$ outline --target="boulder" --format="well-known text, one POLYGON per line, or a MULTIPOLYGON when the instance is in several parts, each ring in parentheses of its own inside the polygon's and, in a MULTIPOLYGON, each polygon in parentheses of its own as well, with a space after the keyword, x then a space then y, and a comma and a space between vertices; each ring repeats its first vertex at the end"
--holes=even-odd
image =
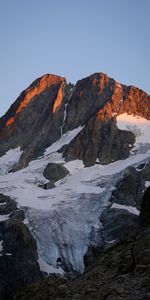
POLYGON ((43 174, 45 178, 53 182, 52 183, 52 184, 57 181, 63 178, 69 174, 69 172, 63 165, 55 163, 49 163, 44 170, 43 174))

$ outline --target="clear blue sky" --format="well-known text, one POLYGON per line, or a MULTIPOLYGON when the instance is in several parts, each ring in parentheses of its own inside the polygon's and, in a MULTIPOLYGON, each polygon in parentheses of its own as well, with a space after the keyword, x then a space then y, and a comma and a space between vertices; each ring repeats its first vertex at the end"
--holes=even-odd
POLYGON ((79 79, 95 72, 104 72, 122 83, 135 85, 150 93, 150 0, 0 0, 0 115, 4 113, 21 92, 24 89, 35 79, 43 74, 50 73, 65 76, 67 80, 74 83, 79 79))

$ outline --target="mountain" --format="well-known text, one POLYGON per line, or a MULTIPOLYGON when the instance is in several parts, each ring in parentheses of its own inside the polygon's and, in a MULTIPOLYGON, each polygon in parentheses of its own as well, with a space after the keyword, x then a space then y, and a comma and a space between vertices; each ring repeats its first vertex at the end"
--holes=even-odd
POLYGON ((67 159, 83 159, 85 165, 93 165, 98 157, 102 163, 108 163, 113 160, 125 158, 129 155, 129 149, 128 145, 134 143, 134 135, 125 133, 118 131, 115 122, 114 116, 124 113, 132 114, 150 119, 150 110, 149 106, 150 96, 138 89, 131 86, 129 87, 119 84, 103 73, 96 73, 82 80, 78 81, 75 86, 68 84, 64 78, 53 75, 46 75, 33 82, 30 87, 23 91, 19 97, 0 121, 0 129, 1 155, 10 149, 19 146, 24 150, 19 163, 19 168, 26 166, 32 160, 36 158, 43 153, 45 149, 57 140, 63 133, 83 125, 84 127, 77 138, 79 140, 74 140, 64 153, 67 159), (108 139, 100 140, 102 130, 103 136, 108 135, 112 136, 111 141, 108 139), (115 152, 111 144, 115 142, 115 152), (74 145, 78 144, 78 151, 74 145), (94 154, 90 149, 94 147, 94 154), (126 143, 122 143, 125 139, 127 139, 126 143), (81 142, 84 136, 84 143, 81 142))
MULTIPOLYGON (((68 84, 65 78, 48 74, 36 80, 25 90, 21 94, 6 113, 0 120, 0 247, 0 262, 3 266, 3 271, 0 277, 0 292, 4 300, 17 287, 40 280, 43 276, 41 272, 65 274, 65 276, 73 278, 77 277, 89 268, 93 268, 93 264, 105 254, 115 248, 116 256, 120 248, 119 243, 127 247, 125 243, 138 236, 141 244, 142 221, 149 223, 149 216, 144 207, 149 207, 143 196, 150 183, 150 96, 136 87, 120 84, 113 79, 102 73, 97 73, 78 81, 76 85, 68 84), (24 262, 27 266, 26 271, 15 280, 16 269, 20 270, 24 268, 24 262), (23 256, 19 250, 20 244, 25 243, 25 249, 30 249, 23 252, 23 256), (10 268, 9 263, 12 267, 12 274, 8 276, 10 268), (16 252, 13 246, 13 241, 16 246, 16 252), (18 235, 14 234, 17 229, 18 235)), ((149 252, 149 246, 144 250, 149 252)))

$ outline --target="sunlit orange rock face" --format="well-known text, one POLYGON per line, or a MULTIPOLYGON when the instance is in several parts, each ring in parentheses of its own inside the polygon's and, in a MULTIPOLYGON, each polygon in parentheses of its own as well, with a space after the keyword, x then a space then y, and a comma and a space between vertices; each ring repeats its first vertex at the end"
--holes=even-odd
POLYGON ((108 83, 109 79, 107 75, 102 73, 98 73, 100 74, 97 74, 97 76, 91 76, 92 86, 93 88, 97 88, 95 87, 98 86, 98 93, 100 94, 104 88, 104 87, 108 86, 108 83))
POLYGON ((20 113, 28 104, 33 98, 41 93, 47 88, 56 84, 61 84, 60 91, 59 89, 58 94, 54 105, 53 112, 55 112, 57 108, 60 104, 62 99, 62 94, 63 86, 65 79, 61 77, 53 75, 46 75, 42 77, 41 77, 37 83, 38 84, 29 88, 25 91, 25 96, 23 100, 20 103, 13 117, 12 115, 6 122, 5 125, 6 127, 14 123, 16 115, 20 113))
POLYGON ((138 115, 145 118, 150 119, 150 97, 146 93, 139 89, 134 87, 128 87, 128 91, 125 91, 125 86, 121 85, 116 82, 114 91, 108 102, 104 105, 102 109, 99 110, 97 114, 97 118, 101 121, 109 120, 110 119, 116 115, 117 115, 127 112, 125 113, 131 114, 138 115))
POLYGON ((14 123, 15 119, 16 118, 13 117, 9 118, 7 122, 5 124, 6 127, 14 123))
POLYGON ((113 79, 102 73, 96 73, 79 81, 76 85, 72 96, 68 105, 67 122, 67 126, 76 126, 83 125, 82 131, 73 139, 69 145, 64 148, 63 153, 66 160, 70 160, 79 159, 83 160, 85 166, 89 166, 95 164, 97 158, 101 164, 106 164, 119 159, 126 159, 130 154, 130 146, 134 144, 135 138, 133 133, 119 130, 116 124, 116 116, 125 112, 128 114, 134 114, 150 120, 150 96, 138 88, 131 86, 127 86, 120 84, 113 79))
POLYGON ((76 127, 80 125, 84 125, 91 117, 95 115, 99 121, 103 121, 111 119, 117 115, 125 112, 129 114, 136 114, 145 118, 150 119, 150 97, 146 93, 139 89, 131 86, 127 86, 120 84, 113 79, 108 77, 105 73, 96 73, 83 79, 78 81, 75 87, 72 95, 67 107, 67 115, 66 120, 67 126, 71 129, 76 127))
POLYGON ((63 80, 60 87, 55 101, 53 107, 53 112, 54 114, 60 105, 62 101, 63 97, 63 90, 64 80, 63 80))

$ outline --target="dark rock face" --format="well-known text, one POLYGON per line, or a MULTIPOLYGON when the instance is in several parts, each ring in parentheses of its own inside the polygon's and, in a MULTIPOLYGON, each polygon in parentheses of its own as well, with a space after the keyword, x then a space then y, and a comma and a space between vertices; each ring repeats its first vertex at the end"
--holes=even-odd
POLYGON ((51 124, 53 133, 52 141, 50 136, 50 141, 52 142, 56 140, 60 135, 60 130, 57 122, 61 122, 61 119, 53 120, 57 114, 57 110, 59 107, 63 98, 63 89, 65 89, 66 83, 65 79, 61 77, 53 75, 46 75, 33 82, 29 88, 22 92, 22 93, 16 101, 10 108, 6 114, 0 119, 0 139, 1 143, 0 156, 8 150, 8 149, 20 146, 24 149, 30 145, 30 154, 28 150, 26 152, 26 156, 35 155, 39 155, 43 149, 45 141, 45 134, 47 134, 46 137, 48 139, 49 124, 51 124), (37 150, 33 149, 34 144, 37 144, 37 150), (55 133, 55 131, 58 126, 58 128, 55 133))
POLYGON ((130 86, 121 85, 116 82, 103 73, 96 73, 77 82, 75 87, 66 83, 65 79, 61 77, 53 75, 46 75, 33 82, 29 88, 22 92, 22 93, 10 108, 6 114, 0 120, 0 142, 1 144, 0 155, 3 155, 8 149, 20 146, 24 151, 20 159, 18 168, 25 167, 31 160, 40 156, 48 146, 55 142, 62 134, 84 124, 84 128, 79 136, 66 152, 66 160, 70 157, 75 157, 75 149, 79 146, 79 150, 77 156, 83 158, 86 166, 95 163, 95 157, 99 159, 103 164, 111 161, 110 157, 112 154, 112 160, 123 158, 129 156, 129 143, 132 145, 134 141, 133 135, 128 132, 124 133, 118 130, 113 120, 114 116, 125 112, 129 114, 135 114, 150 119, 150 97, 145 93, 137 88, 130 86), (88 161, 92 152, 91 148, 93 148, 93 155, 89 162, 88 161), (94 143, 98 136, 100 142, 94 143), (122 140, 126 141, 124 147, 122 145, 122 140), (102 138, 100 138, 104 129, 105 133, 102 138), (110 142, 110 135, 113 136, 110 142))
POLYGON ((120 175, 114 190, 112 191, 112 195, 110 198, 110 203, 108 207, 104 209, 100 217, 101 227, 101 232, 102 242, 100 246, 91 245, 86 253, 84 258, 86 267, 91 265, 97 256, 97 254, 101 253, 117 244, 121 241, 125 241, 133 238, 140 230, 140 223, 145 226, 149 226, 150 222, 149 205, 149 189, 144 195, 145 186, 145 182, 149 180, 150 176, 150 165, 148 162, 136 167, 129 167, 120 175), (140 218, 138 217, 140 212, 140 218))
POLYGON ((125 171, 123 175, 123 178, 117 183, 116 188, 112 193, 112 197, 111 199, 112 203, 117 203, 123 205, 127 205, 135 207, 139 209, 140 211, 141 207, 143 195, 143 191, 145 190, 145 181, 148 181, 150 177, 150 165, 149 163, 142 165, 141 169, 139 165, 138 168, 130 167, 128 167, 125 171))
POLYGON ((57 181, 63 178, 69 174, 69 171, 62 165, 54 163, 49 163, 46 167, 43 174, 45 178, 53 182, 57 181))
POLYGON ((149 212, 148 208, 149 202, 149 191, 145 192, 144 196, 143 198, 143 194, 145 189, 145 183, 150 177, 150 164, 146 162, 143 166, 133 167, 129 167, 125 170, 120 179, 117 183, 115 188, 112 192, 112 195, 110 200, 110 204, 103 212, 100 217, 100 220, 102 224, 103 237, 104 241, 104 247, 106 248, 110 247, 119 241, 128 239, 135 235, 136 231, 139 230, 139 215, 133 214, 141 211, 141 223, 146 224, 146 221, 149 225, 149 212), (122 206, 114 207, 112 205, 124 205, 122 206), (135 209, 130 211, 130 207, 135 209))
POLYGON ((103 225, 103 235, 106 248, 109 247, 115 243, 119 242, 117 241, 125 240, 131 236, 135 235, 138 226, 139 220, 138 216, 135 215, 123 209, 119 209, 112 208, 104 210, 101 216, 101 221, 103 225))
POLYGON ((142 225, 146 226, 150 226, 150 187, 148 187, 144 194, 141 208, 141 212, 140 216, 142 225))
POLYGON ((7 298, 12 292, 14 290, 19 287, 30 283, 35 282, 41 278, 41 275, 37 261, 38 256, 37 253, 36 244, 29 231, 25 224, 21 221, 24 219, 24 213, 17 209, 16 203, 9 197, 5 196, 2 193, 0 196, 0 203, 5 203, 2 205, 0 205, 0 217, 8 214, 8 220, 0 221, 0 241, 1 245, 0 258, 0 299, 2 300, 7 298))
POLYGON ((83 160, 85 166, 90 166, 95 164, 96 160, 103 164, 107 164, 113 161, 120 159, 124 159, 129 156, 131 148, 129 145, 133 144, 135 140, 133 133, 125 131, 122 131, 117 128, 115 119, 110 119, 112 120, 102 122, 97 118, 93 117, 83 129, 70 143, 65 149, 62 149, 63 155, 67 161, 77 159, 83 160))
POLYGON ((123 205, 128 205, 136 207, 137 206, 139 207, 140 205, 139 200, 141 200, 142 187, 143 187, 142 183, 140 179, 139 173, 135 168, 131 167, 130 167, 126 169, 123 179, 117 184, 116 188, 112 193, 112 201, 123 205))
POLYGON ((1 193, 0 196, 0 215, 6 215, 14 212, 17 208, 17 206, 14 200, 13 200, 8 196, 6 196, 1 193))

